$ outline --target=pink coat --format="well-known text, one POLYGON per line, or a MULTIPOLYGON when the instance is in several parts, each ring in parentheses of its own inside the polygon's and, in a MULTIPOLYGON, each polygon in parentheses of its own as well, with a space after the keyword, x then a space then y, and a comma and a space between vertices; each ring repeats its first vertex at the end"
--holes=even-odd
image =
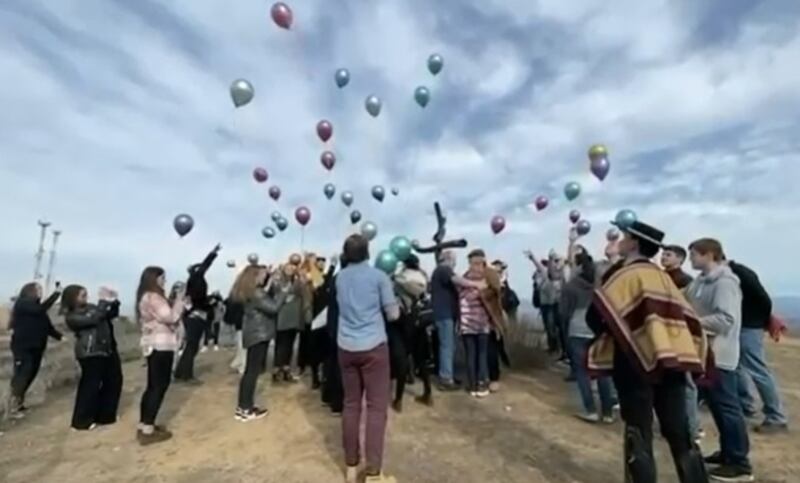
POLYGON ((177 298, 172 307, 164 297, 154 292, 148 292, 143 295, 139 303, 139 317, 142 333, 140 345, 146 357, 153 351, 177 351, 180 343, 181 320, 184 309, 184 302, 177 298))

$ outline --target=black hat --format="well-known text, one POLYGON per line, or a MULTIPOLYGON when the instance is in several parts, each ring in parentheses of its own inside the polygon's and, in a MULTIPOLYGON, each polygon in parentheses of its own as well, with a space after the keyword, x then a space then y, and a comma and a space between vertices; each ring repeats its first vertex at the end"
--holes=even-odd
POLYGON ((663 240, 666 234, 655 227, 639 221, 635 221, 627 227, 622 226, 613 220, 612 225, 617 226, 620 230, 633 236, 633 237, 645 242, 650 243, 658 247, 663 247, 663 240))

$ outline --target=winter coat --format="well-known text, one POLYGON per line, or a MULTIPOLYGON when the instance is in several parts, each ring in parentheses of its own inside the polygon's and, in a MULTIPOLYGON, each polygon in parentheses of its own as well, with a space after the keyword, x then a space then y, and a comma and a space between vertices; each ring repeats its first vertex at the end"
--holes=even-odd
POLYGON ((311 314, 312 310, 310 293, 307 284, 303 283, 298 277, 293 281, 276 281, 273 288, 286 293, 286 298, 278 313, 277 328, 278 331, 294 330, 300 330, 304 329, 305 325, 310 323, 312 319, 311 314))
POLYGON ((48 311, 61 294, 55 292, 43 302, 33 298, 20 298, 15 302, 12 312, 10 328, 14 330, 11 339, 11 351, 38 350, 46 350, 48 336, 60 341, 63 336, 59 331, 55 329, 49 316, 48 311))
POLYGON ((593 338, 594 334, 587 324, 586 319, 587 311, 591 305, 594 291, 594 284, 589 282, 581 276, 575 276, 563 287, 559 304, 559 308, 561 320, 568 321, 568 333, 569 337, 593 338))
POLYGON ((748 267, 731 260, 728 264, 735 275, 739 278, 742 295, 742 328, 748 328, 766 330, 770 321, 773 306, 771 298, 761 283, 757 274, 748 267))
POLYGON ((98 305, 90 304, 67 313, 65 318, 66 324, 75 335, 75 355, 78 360, 90 357, 107 357, 116 352, 117 348, 112 322, 119 314, 119 301, 100 301, 98 305))
POLYGON ((242 343, 244 348, 248 348, 260 343, 274 339, 277 331, 277 316, 283 305, 286 298, 286 294, 279 291, 272 291, 258 290, 253 298, 244 304, 244 313, 242 327, 242 343))

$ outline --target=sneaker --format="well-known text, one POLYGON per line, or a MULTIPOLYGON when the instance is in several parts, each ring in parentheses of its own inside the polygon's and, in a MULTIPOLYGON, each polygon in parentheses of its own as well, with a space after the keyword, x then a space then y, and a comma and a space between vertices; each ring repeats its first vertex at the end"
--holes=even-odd
POLYGON ((753 430, 759 434, 768 435, 788 432, 788 425, 784 423, 785 424, 773 423, 769 422, 765 422, 760 425, 754 427, 753 430))
POLYGON ((713 466, 724 465, 725 461, 720 451, 718 451, 706 457, 705 456, 704 461, 707 465, 715 465, 713 466))
POLYGON ((495 393, 499 392, 500 388, 500 383, 495 381, 496 382, 491 382, 488 387, 488 388, 491 393, 495 393))
POLYGON ((200 350, 200 353, 206 353, 208 351, 208 347, 207 346, 203 346, 200 350))
POLYGON ((491 394, 490 393, 489 389, 485 386, 480 386, 474 395, 478 398, 483 398, 487 397, 491 394))
POLYGON ((698 439, 702 439, 706 437, 706 433, 702 428, 698 430, 696 437, 698 439))
POLYGON ((434 405, 432 395, 429 395, 425 396, 416 396, 415 401, 426 406, 431 407, 434 405))
POLYGON ((449 392, 458 391, 461 387, 453 381, 440 381, 437 385, 438 389, 443 392, 449 392))
POLYGON ((378 475, 367 475, 365 479, 365 483, 397 483, 396 477, 385 475, 382 473, 378 475))
POLYGON ((264 418, 269 414, 268 410, 255 407, 249 410, 243 410, 235 417, 238 421, 243 422, 248 422, 264 418))
POLYGON ((168 431, 155 431, 155 430, 151 433, 147 434, 140 430, 137 433, 137 440, 141 446, 148 446, 152 444, 160 443, 168 440, 172 438, 172 434, 168 431))
POLYGON ((216 352, 218 352, 220 349, 218 345, 215 345, 213 349, 216 352))
POLYGON ((596 413, 579 413, 575 415, 575 417, 583 421, 591 423, 596 423, 600 422, 600 416, 596 413))
POLYGON ((357 483, 359 478, 359 466, 347 466, 345 474, 345 478, 346 483, 357 483))
POLYGON ((289 371, 285 371, 283 375, 283 381, 285 382, 294 384, 299 382, 299 378, 294 375, 289 371))
POLYGON ((615 418, 612 416, 603 416, 602 418, 602 422, 605 424, 612 424, 615 422, 615 418))
POLYGON ((620 411, 620 405, 619 403, 616 403, 612 406, 612 410, 618 412, 620 411))
POLYGON ((709 471, 709 476, 711 480, 725 482, 751 482, 755 481, 751 469, 740 466, 728 465, 724 465, 717 468, 715 468, 709 471))

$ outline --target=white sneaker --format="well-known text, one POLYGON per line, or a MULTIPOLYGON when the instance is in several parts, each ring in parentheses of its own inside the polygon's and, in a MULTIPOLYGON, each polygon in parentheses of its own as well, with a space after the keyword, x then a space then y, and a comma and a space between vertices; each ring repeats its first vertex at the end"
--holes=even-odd
POLYGON ((208 351, 208 347, 207 346, 203 346, 200 350, 200 353, 204 353, 208 351))
POLYGON ((586 422, 595 423, 599 422, 600 420, 600 416, 596 413, 579 413, 574 416, 586 422))
POLYGON ((248 422, 264 418, 269 414, 268 410, 255 407, 250 410, 242 410, 237 408, 237 414, 235 415, 235 419, 241 422, 248 422))
POLYGON ((602 417, 602 422, 605 424, 612 424, 615 422, 615 418, 612 416, 606 416, 602 417))
POLYGON ((215 345, 213 350, 216 352, 220 351, 219 350, 219 346, 217 345, 215 345))

